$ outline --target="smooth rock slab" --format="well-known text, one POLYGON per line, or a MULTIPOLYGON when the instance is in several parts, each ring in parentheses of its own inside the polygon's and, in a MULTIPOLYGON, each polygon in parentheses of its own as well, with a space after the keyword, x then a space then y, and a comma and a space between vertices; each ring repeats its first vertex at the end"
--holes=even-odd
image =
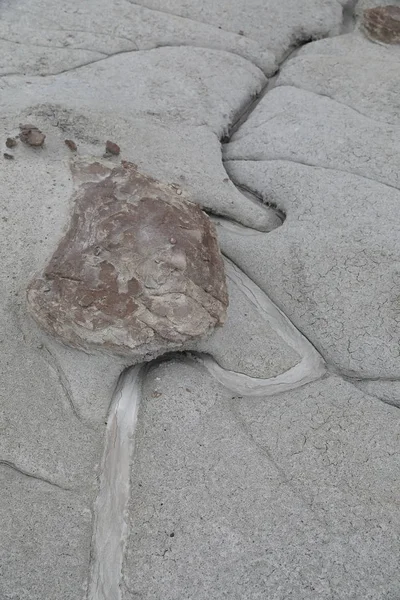
POLYGON ((121 593, 123 600, 266 600, 398 600, 400 588, 398 562, 400 517, 397 505, 399 464, 398 445, 398 410, 362 393, 350 384, 332 376, 298 389, 268 398, 241 398, 227 392, 195 365, 171 362, 151 370, 145 381, 136 437, 136 453, 131 472, 132 495, 128 513, 130 528, 122 574, 121 593))
POLYGON ((28 306, 33 316, 44 329, 72 346, 88 350, 98 349, 132 357, 138 361, 148 360, 166 351, 180 349, 189 341, 210 333, 214 327, 223 323, 228 303, 223 264, 212 223, 199 207, 188 201, 179 187, 161 183, 139 172, 134 164, 123 161, 121 166, 112 168, 98 162, 75 165, 76 175, 82 182, 75 196, 75 206, 69 228, 42 275, 34 279, 27 290, 28 306))
POLYGON ((389 5, 387 6, 380 6, 365 10, 363 17, 363 28, 367 36, 374 40, 385 43, 391 44, 396 43, 400 43, 400 7, 393 5, 389 5))

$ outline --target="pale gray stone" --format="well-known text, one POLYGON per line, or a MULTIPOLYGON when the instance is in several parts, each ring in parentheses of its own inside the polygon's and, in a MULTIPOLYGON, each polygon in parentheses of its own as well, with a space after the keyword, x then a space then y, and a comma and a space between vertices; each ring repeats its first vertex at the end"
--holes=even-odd
POLYGON ((131 529, 123 571, 122 596, 124 600, 159 598, 194 598, 201 600, 211 598, 294 600, 345 598, 396 599, 400 589, 397 561, 400 519, 397 506, 399 467, 397 410, 361 393, 349 384, 333 376, 294 391, 266 399, 232 398, 197 367, 179 362, 169 362, 151 371, 144 388, 137 435, 136 458, 132 467, 131 480, 133 488, 129 511, 131 529))
POLYGON ((373 380, 355 381, 354 384, 363 392, 381 400, 386 403, 400 408, 400 381, 391 381, 382 379, 382 380, 376 379, 378 380, 373 380))
POLYGON ((315 167, 322 167, 348 172, 381 182, 394 187, 400 188, 400 173, 397 167, 397 157, 400 151, 400 128, 384 123, 379 123, 342 104, 317 94, 290 86, 284 86, 271 90, 261 101, 245 123, 239 128, 225 148, 225 159, 266 161, 271 160, 287 160, 315 167))
POLYGON ((120 53, 107 59, 59 74, 42 77, 3 76, 5 86, 0 99, 0 106, 3 110, 22 110, 40 103, 60 104, 64 108, 105 116, 111 123, 115 115, 126 118, 151 116, 169 124, 206 125, 220 137, 226 134, 237 114, 248 102, 250 98, 258 93, 267 81, 261 70, 243 58, 223 51, 185 47, 166 47, 143 51, 120 53), (21 86, 25 89, 22 95, 21 86))
MULTIPOLYGON (((354 30, 343 35, 318 40, 308 44, 303 45, 297 52, 297 56, 304 56, 310 54, 346 56, 350 54, 354 54, 356 59, 358 55, 363 54, 367 63, 384 56, 388 57, 399 56, 400 52, 400 46, 392 45, 383 45, 370 42, 358 28, 354 30)), ((360 5, 360 0, 357 5, 360 5)))
POLYGON ((0 584, 0 593, 2 600, 76 600, 85 597, 86 593, 89 566, 92 519, 90 502, 85 502, 80 492, 59 489, 45 481, 33 478, 28 474, 0 461, 0 481, 1 491, 0 514, 1 531, 0 554, 1 571, 0 584))
POLYGON ((300 362, 301 356, 292 348, 272 329, 271 325, 261 313, 256 310, 254 305, 234 281, 230 279, 228 270, 227 277, 227 283, 229 299, 226 322, 223 327, 216 329, 207 340, 201 341, 194 347, 198 350, 211 355, 224 368, 255 377, 264 378, 274 377, 290 369, 300 362))
POLYGON ((294 86, 335 100, 380 123, 391 123, 399 127, 400 121, 400 103, 397 91, 400 86, 399 55, 389 52, 382 46, 375 44, 367 44, 356 35, 340 36, 331 52, 327 51, 327 44, 322 42, 306 45, 307 52, 300 53, 284 66, 276 82, 276 86, 294 86), (339 45, 342 41, 343 48, 339 45))
POLYGON ((188 343, 210 334, 214 328, 224 324, 228 300, 223 263, 212 222, 190 198, 177 186, 158 181, 140 172, 135 164, 125 161, 115 167, 104 162, 76 162, 72 166, 78 184, 73 198, 74 206, 68 230, 43 271, 29 283, 27 297, 30 313, 44 330, 72 347, 89 351, 97 351, 129 357, 135 363, 150 360, 168 351, 185 349, 188 343))
POLYGON ((139 0, 135 3, 159 12, 165 12, 183 17, 189 21, 193 20, 219 27, 223 30, 240 34, 259 43, 263 46, 273 51, 279 63, 291 47, 295 47, 308 39, 338 34, 342 23, 342 8, 336 0, 282 0, 278 2, 271 0, 249 0, 245 3, 229 0, 193 2, 189 3, 184 0, 139 0))
POLYGON ((284 161, 233 161, 226 164, 233 179, 254 190, 264 199, 277 204, 287 215, 284 225, 268 235, 258 232, 248 235, 249 229, 219 227, 218 234, 222 250, 281 307, 284 312, 317 348, 331 365, 351 375, 371 377, 398 377, 399 344, 400 340, 398 295, 400 246, 398 237, 400 191, 356 176, 327 169, 319 169, 284 161))
MULTIPOLYGON (((264 87, 283 57, 305 40, 338 33, 352 26, 353 3, 346 0, 253 0, 249 2, 158 0, 85 0, 2 0, 0 8, 0 128, 4 139, 19 134, 18 123, 34 123, 47 136, 42 149, 18 145, 0 171, 2 219, 0 225, 1 432, 1 529, 2 575, 0 597, 9 600, 74 600, 86 597, 90 566, 91 513, 95 499, 108 410, 116 380, 129 361, 91 356, 64 347, 42 334, 26 316, 24 298, 29 279, 46 264, 67 227, 73 191, 66 138, 77 142, 77 154, 100 158, 107 139, 120 145, 122 159, 135 162, 141 171, 165 182, 178 184, 200 206, 247 226, 241 233, 220 233, 224 248, 327 357, 330 369, 345 371, 355 384, 332 377, 275 397, 233 398, 197 366, 171 362, 151 371, 145 386, 132 474, 131 527, 121 589, 123 600, 228 598, 234 600, 398 600, 400 593, 398 570, 398 410, 383 403, 398 403, 398 204, 398 150, 396 93, 399 46, 384 46, 367 39, 359 30, 361 10, 378 2, 358 0, 356 32, 306 44, 283 70, 278 85, 304 88, 287 112, 287 97, 279 96, 270 127, 252 127, 248 148, 269 145, 273 159, 255 164, 240 160, 225 164, 235 182, 249 187, 256 195, 243 195, 227 177, 222 164, 219 142, 264 87), (278 161, 277 148, 290 161, 313 159, 323 169, 278 161), (280 229, 274 211, 256 201, 257 197, 288 214, 280 229)), ((212 350, 224 365, 269 377, 296 361, 296 355, 253 315, 246 323, 247 302, 233 292, 232 328, 212 350)), ((395 4, 399 0, 381 0, 378 4, 395 4)))

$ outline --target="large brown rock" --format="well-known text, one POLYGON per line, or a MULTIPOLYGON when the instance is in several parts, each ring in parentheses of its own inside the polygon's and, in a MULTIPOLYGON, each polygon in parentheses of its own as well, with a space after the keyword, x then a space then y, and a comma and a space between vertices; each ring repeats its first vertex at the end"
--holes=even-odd
POLYGON ((132 357, 135 361, 148 360, 167 351, 184 348, 187 343, 209 333, 224 321, 228 302, 223 263, 213 225, 199 207, 189 201, 177 186, 161 183, 139 172, 134 164, 126 162, 114 168, 96 162, 75 164, 74 173, 80 183, 74 199, 75 203, 70 226, 42 275, 34 279, 29 286, 27 296, 30 312, 44 329, 66 343, 78 348, 111 352, 132 357))

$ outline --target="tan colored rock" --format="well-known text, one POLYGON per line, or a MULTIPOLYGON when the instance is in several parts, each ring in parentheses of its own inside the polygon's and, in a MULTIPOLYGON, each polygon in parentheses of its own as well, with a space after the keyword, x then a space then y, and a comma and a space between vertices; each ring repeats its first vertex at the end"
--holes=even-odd
POLYGON ((400 43, 400 6, 388 5, 386 6, 380 6, 365 10, 363 14, 363 28, 368 37, 374 40, 389 44, 393 44, 400 43))
POLYGON ((167 351, 181 349, 190 341, 206 335, 224 322, 228 302, 223 264, 213 224, 197 205, 191 203, 177 186, 161 183, 139 172, 134 164, 123 161, 121 166, 114 168, 99 162, 75 164, 74 172, 80 183, 74 199, 75 205, 69 228, 43 273, 31 282, 27 295, 30 312, 43 328, 69 345, 87 350, 99 350, 129 356, 136 362, 150 359, 167 351))

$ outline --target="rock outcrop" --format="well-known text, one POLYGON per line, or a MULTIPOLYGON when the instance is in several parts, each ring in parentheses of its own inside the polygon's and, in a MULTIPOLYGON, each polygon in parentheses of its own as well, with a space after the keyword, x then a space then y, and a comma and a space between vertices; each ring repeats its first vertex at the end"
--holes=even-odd
POLYGON ((43 273, 30 283, 27 295, 30 312, 44 329, 69 345, 87 350, 98 350, 129 356, 135 362, 151 359, 167 351, 181 349, 190 341, 206 335, 224 322, 228 302, 223 263, 218 246, 213 224, 197 205, 190 202, 179 187, 159 182, 139 172, 136 165, 124 161, 114 169, 100 162, 75 164, 74 170, 80 184, 75 196, 75 205, 69 228, 43 273))

